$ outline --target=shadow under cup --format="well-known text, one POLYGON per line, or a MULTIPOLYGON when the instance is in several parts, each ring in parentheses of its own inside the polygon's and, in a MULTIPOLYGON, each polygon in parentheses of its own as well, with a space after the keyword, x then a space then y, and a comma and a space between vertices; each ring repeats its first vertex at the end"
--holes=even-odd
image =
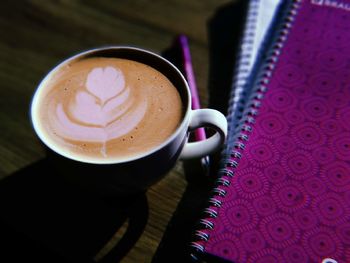
POLYGON ((187 139, 187 134, 189 122, 190 102, 190 95, 187 83, 178 69, 165 59, 155 54, 141 49, 130 47, 108 47, 86 51, 64 61, 49 72, 38 87, 33 99, 31 113, 31 117, 34 129, 47 150, 47 157, 50 162, 52 168, 68 180, 86 189, 103 195, 130 194, 145 190, 150 186, 162 178, 175 164, 187 139), (174 133, 160 145, 157 146, 141 156, 137 155, 126 161, 119 162, 115 161, 106 163, 92 162, 86 162, 82 158, 76 159, 75 157, 61 151, 51 144, 40 131, 36 123, 35 104, 40 103, 40 99, 36 98, 39 89, 45 89, 45 83, 55 72, 68 63, 91 57, 111 57, 128 59, 148 65, 152 67, 167 77, 177 89, 180 95, 182 101, 183 113, 182 119, 178 127, 174 133))

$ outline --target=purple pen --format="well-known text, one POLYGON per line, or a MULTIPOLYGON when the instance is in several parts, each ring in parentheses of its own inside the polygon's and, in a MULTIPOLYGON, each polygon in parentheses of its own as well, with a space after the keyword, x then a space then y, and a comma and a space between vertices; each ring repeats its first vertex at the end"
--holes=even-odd
MULTIPOLYGON (((192 62, 189 45, 187 37, 184 35, 178 35, 177 40, 181 48, 183 67, 186 79, 187 79, 191 94, 192 100, 191 99, 192 105, 192 109, 201 109, 199 96, 193 69, 192 62)), ((204 128, 199 128, 194 131, 194 137, 195 141, 200 141, 206 139, 206 134, 204 128)), ((205 168, 206 172, 209 173, 209 155, 201 159, 202 166, 205 168)))

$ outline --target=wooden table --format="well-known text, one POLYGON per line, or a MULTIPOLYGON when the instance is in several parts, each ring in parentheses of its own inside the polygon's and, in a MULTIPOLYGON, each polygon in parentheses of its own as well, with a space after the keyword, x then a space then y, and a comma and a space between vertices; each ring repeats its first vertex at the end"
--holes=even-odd
MULTIPOLYGON (((31 127, 28 111, 32 95, 38 83, 49 70, 63 59, 83 50, 95 47, 111 45, 129 45, 141 47, 159 53, 168 48, 177 34, 184 33, 189 37, 194 67, 199 89, 199 93, 203 106, 212 106, 224 111, 227 103, 227 88, 223 85, 229 85, 233 65, 234 49, 230 36, 238 33, 239 25, 235 24, 243 15, 235 10, 230 0, 158 0, 154 1, 146 0, 131 1, 127 0, 113 1, 74 0, 48 1, 41 0, 19 1, 1 1, 0 16, 0 129, 0 174, 1 182, 22 169, 44 158, 45 154, 31 127), (218 23, 218 29, 210 32, 210 19, 217 15, 220 8, 225 10, 219 15, 233 23, 228 25, 218 23), (216 71, 209 67, 217 62, 215 55, 223 55, 224 47, 233 52, 220 57, 228 63, 216 68, 217 78, 211 73, 216 71), (214 44, 217 35, 222 30, 228 30, 226 41, 214 44), (214 89, 208 89, 215 84, 219 85, 214 89)), ((182 162, 180 162, 164 178, 147 192, 148 208, 148 220, 142 235, 123 259, 123 262, 150 262, 154 256, 172 217, 182 200, 181 206, 191 211, 190 203, 184 203, 183 196, 188 186, 182 162)), ((94 256, 95 260, 100 260, 121 236, 127 226, 122 226, 116 234, 111 232, 112 240, 94 256)), ((182 215, 182 219, 187 217, 182 215)))

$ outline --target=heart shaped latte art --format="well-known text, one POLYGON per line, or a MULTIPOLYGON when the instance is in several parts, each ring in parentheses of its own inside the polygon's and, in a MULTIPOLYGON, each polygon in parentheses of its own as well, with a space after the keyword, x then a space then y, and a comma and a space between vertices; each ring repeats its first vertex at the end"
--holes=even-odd
POLYGON ((113 67, 107 67, 103 68, 95 68, 88 74, 86 82, 86 87, 89 92, 96 97, 100 99, 101 103, 105 103, 108 100, 115 96, 122 91, 125 85, 125 81, 124 76, 120 70, 113 67))
POLYGON ((57 127, 61 132, 64 139, 77 141, 105 143, 109 140, 121 137, 137 127, 144 116, 147 109, 147 103, 146 99, 139 99, 134 96, 131 88, 125 84, 125 77, 120 69, 113 67, 106 67, 104 68, 98 67, 91 70, 87 76, 84 89, 78 89, 73 98, 66 106, 59 102, 56 107, 57 127))

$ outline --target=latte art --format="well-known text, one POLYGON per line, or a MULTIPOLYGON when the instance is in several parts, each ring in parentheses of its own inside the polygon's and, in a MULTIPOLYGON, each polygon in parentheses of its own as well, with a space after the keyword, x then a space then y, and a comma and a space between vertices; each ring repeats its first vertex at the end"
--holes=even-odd
POLYGON ((176 89, 166 77, 151 67, 140 63, 123 59, 101 58, 89 58, 68 65, 52 79, 45 97, 47 108, 43 107, 42 119, 47 132, 55 142, 61 144, 71 152, 93 156, 107 157, 122 155, 129 155, 134 151, 140 152, 145 151, 165 140, 176 128, 181 119, 182 113, 181 99, 176 89))
MULTIPOLYGON (((87 90, 79 90, 69 104, 64 106, 60 102, 56 107, 56 116, 57 120, 53 122, 56 126, 56 130, 59 135, 66 139, 91 142, 100 142, 104 145, 108 140, 117 138, 126 134, 137 127, 144 116, 147 109, 147 100, 137 101, 131 93, 130 88, 126 86, 123 73, 118 69, 111 67, 105 68, 95 68, 89 73, 85 84, 87 90)), ((105 155, 105 150, 103 147, 100 152, 105 155)))

